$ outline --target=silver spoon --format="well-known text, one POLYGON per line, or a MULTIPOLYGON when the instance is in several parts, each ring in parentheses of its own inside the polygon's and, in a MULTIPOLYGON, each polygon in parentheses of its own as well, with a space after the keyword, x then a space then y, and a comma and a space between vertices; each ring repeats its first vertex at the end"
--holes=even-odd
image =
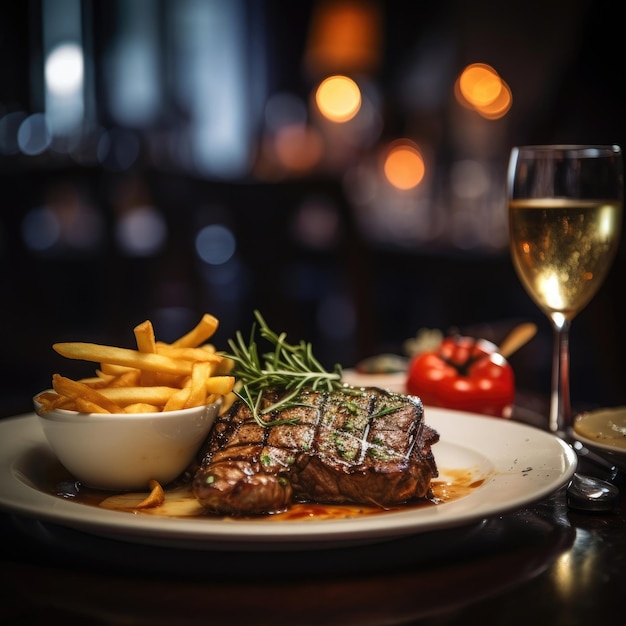
POLYGON ((585 475, 574 473, 571 481, 567 488, 567 503, 570 508, 584 511, 599 512, 607 512, 615 510, 618 506, 620 493, 616 486, 608 482, 601 479, 585 475))
POLYGON ((567 502, 570 508, 584 511, 599 512, 610 512, 615 510, 619 503, 620 491, 617 486, 609 482, 615 479, 618 473, 618 467, 598 454, 590 450, 574 437, 573 429, 569 429, 566 433, 561 433, 562 438, 573 448, 580 460, 593 465, 609 476, 607 481, 594 476, 575 473, 567 490, 567 502))

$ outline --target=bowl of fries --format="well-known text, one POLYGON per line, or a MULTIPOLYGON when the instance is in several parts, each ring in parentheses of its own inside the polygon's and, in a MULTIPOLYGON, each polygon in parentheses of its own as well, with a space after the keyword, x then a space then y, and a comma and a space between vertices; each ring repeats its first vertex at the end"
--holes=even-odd
POLYGON ((207 405, 174 411, 124 414, 108 413, 84 413, 62 409, 56 409, 37 416, 49 444, 59 461, 77 481, 90 488, 111 491, 123 491, 146 490, 153 479, 165 486, 180 476, 191 463, 210 430, 219 411, 221 400, 207 405))
POLYGON ((206 314, 197 327, 173 343, 156 342, 150 321, 135 327, 136 347, 128 348, 76 342, 54 344, 53 348, 63 356, 97 363, 96 376, 74 380, 55 373, 52 377, 52 388, 38 393, 34 398, 35 410, 47 441, 60 462, 79 482, 90 488, 120 491, 145 490, 152 481, 167 485, 181 475, 193 461, 219 413, 226 410, 234 399, 234 377, 229 375, 233 363, 215 350, 214 346, 204 343, 216 329, 218 320, 206 314))

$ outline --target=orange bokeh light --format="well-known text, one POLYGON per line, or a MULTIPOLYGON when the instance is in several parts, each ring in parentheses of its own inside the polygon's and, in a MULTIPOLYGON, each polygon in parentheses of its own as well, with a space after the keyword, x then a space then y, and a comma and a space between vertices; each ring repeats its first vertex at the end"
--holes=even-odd
POLYGON ((420 184, 424 177, 426 169, 424 160, 421 153, 415 144, 407 140, 399 140, 391 145, 385 157, 383 167, 385 175, 390 184, 399 189, 404 190, 408 190, 414 188, 420 184))
POLYGON ((510 109, 512 105, 512 94, 508 85, 502 80, 502 87, 499 95, 494 101, 481 107, 476 108, 479 113, 484 117, 488 119, 499 119, 505 115, 510 109))
POLYGON ((509 111, 512 105, 512 94, 510 88, 501 78, 495 69, 485 63, 473 63, 464 68, 455 83, 455 94, 457 101, 465 107, 474 110, 484 117, 492 120, 501 118, 509 111))
POLYGON ((317 2, 311 20, 311 29, 309 34, 305 56, 305 64, 309 71, 318 76, 334 73, 371 73, 380 66, 382 51, 382 37, 383 19, 381 9, 377 3, 358 0, 326 0, 317 2))
POLYGON ((361 106, 361 93, 357 84, 351 79, 345 76, 337 75, 326 78, 319 86, 315 95, 315 100, 320 113, 325 117, 331 121, 339 123, 347 122, 357 114, 361 106))
POLYGON ((499 96, 501 89, 501 80, 497 72, 491 66, 481 63, 475 63, 466 67, 461 74, 459 78, 459 85, 461 93, 466 100, 475 107, 479 107, 487 105, 494 101, 499 96))

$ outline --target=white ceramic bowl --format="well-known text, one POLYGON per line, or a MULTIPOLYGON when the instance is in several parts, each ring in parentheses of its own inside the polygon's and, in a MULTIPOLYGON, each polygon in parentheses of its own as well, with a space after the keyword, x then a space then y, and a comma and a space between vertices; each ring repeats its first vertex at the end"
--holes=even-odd
MULTIPOLYGON (((152 478, 164 486, 177 478, 189 465, 200 448, 211 428, 219 411, 221 401, 210 405, 176 411, 130 414, 88 414, 59 409, 38 416, 43 431, 54 453, 65 468, 79 481, 86 486, 98 489, 122 491, 146 490, 152 478)), ((40 408, 35 400, 35 409, 40 408)))

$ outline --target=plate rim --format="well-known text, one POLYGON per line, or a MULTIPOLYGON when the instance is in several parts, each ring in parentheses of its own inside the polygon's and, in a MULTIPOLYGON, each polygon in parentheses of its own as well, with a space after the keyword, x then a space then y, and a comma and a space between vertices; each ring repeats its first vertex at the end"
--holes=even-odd
POLYGON ((572 438, 585 448, 594 453, 606 461, 610 465, 617 468, 622 472, 626 472, 626 450, 612 445, 602 443, 594 439, 592 439, 573 431, 572 438))
POLYGON ((550 495, 568 482, 577 467, 577 456, 571 447, 553 434, 519 422, 445 409, 425 407, 425 421, 440 431, 442 441, 464 446, 482 455, 481 444, 489 447, 490 443, 455 441, 455 429, 464 437, 469 432, 487 433, 489 439, 505 432, 505 440, 510 444, 517 436, 531 452, 538 443, 554 451, 554 458, 544 458, 545 467, 529 468, 528 462, 543 463, 536 457, 520 458, 519 449, 510 450, 516 457, 507 456, 506 445, 500 449, 494 458, 487 454, 487 458, 494 463, 494 472, 472 495, 440 505, 353 519, 292 521, 179 519, 154 516, 139 516, 119 511, 111 511, 62 499, 27 484, 28 476, 16 477, 16 467, 26 454, 41 451, 53 455, 33 412, 0 420, 0 509, 98 535, 134 542, 199 549, 270 549, 300 547, 318 547, 323 544, 346 546, 346 542, 377 541, 467 525, 525 506, 550 495), (493 498, 502 487, 515 490, 519 484, 523 488, 515 497, 484 504, 477 495, 474 502, 468 501, 475 493, 493 498))

